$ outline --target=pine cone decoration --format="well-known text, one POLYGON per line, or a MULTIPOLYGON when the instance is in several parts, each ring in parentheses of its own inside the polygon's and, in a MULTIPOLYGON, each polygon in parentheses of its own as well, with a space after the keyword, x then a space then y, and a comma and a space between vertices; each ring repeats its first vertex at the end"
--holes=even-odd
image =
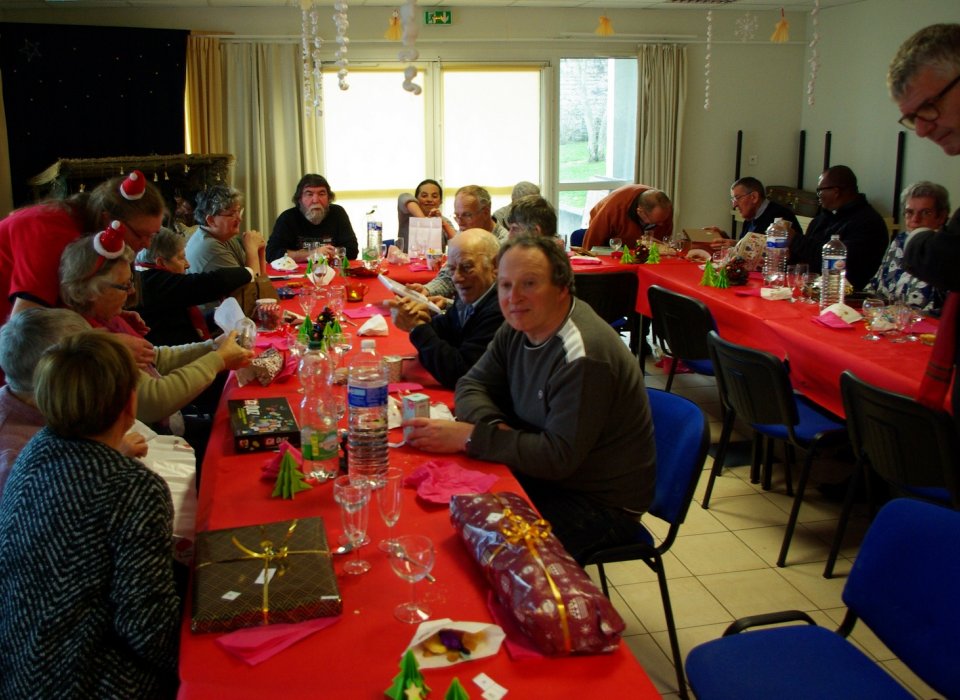
POLYGON ((749 274, 747 267, 746 260, 739 256, 732 259, 726 266, 726 272, 727 280, 730 286, 738 286, 747 284, 749 274))

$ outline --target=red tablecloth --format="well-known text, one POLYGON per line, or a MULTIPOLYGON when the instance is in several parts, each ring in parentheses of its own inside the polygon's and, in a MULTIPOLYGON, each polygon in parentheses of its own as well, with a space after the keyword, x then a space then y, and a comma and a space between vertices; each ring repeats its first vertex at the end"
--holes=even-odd
MULTIPOLYGON (((810 321, 818 313, 818 305, 765 300, 758 296, 741 296, 736 293, 745 287, 721 289, 699 286, 703 272, 696 264, 681 260, 665 260, 659 264, 637 266, 639 283, 637 310, 645 316, 651 315, 646 293, 651 285, 658 285, 701 300, 710 308, 722 336, 733 342, 765 350, 789 360, 791 380, 795 389, 803 393, 820 405, 840 416, 844 416, 838 378, 847 368, 863 379, 877 386, 915 397, 932 348, 918 342, 897 344, 885 339, 873 342, 862 339, 866 332, 862 323, 855 324, 853 329, 841 330, 829 329, 810 321)), ((746 289, 758 288, 761 282, 751 279, 746 289)))
MULTIPOLYGON (((398 661, 416 628, 393 619, 392 609, 410 596, 410 586, 393 573, 385 556, 374 546, 362 547, 361 554, 372 563, 371 571, 358 577, 342 574, 343 557, 334 558, 344 609, 340 623, 313 635, 253 668, 224 653, 215 643, 216 634, 193 635, 189 629, 189 601, 182 628, 180 659, 180 698, 318 698, 380 698, 398 671, 398 661)), ((271 484, 260 481, 261 466, 273 453, 236 454, 233 450, 225 413, 221 404, 203 466, 197 521, 198 531, 319 515, 325 518, 328 535, 334 541, 342 531, 329 483, 298 494, 293 500, 271 499, 271 484)), ((441 697, 452 679, 458 676, 472 697, 480 697, 480 690, 469 680, 483 671, 511 692, 511 697, 528 698, 546 694, 559 698, 630 695, 635 698, 660 697, 625 643, 610 655, 511 661, 504 648, 497 656, 424 673, 435 697, 441 697)), ((418 593, 432 606, 434 618, 493 622, 485 603, 487 588, 482 575, 455 533, 446 508, 420 503, 413 491, 405 490, 403 508, 395 533, 429 534, 436 547, 435 583, 418 583, 418 593)), ((300 402, 297 379, 264 388, 256 384, 240 388, 231 376, 223 398, 284 395, 296 406, 300 402)), ((453 458, 463 466, 499 475, 492 490, 523 492, 505 466, 471 460, 461 455, 453 458)), ((406 448, 390 449, 390 463, 409 472, 433 456, 406 448)), ((377 338, 380 353, 412 354, 407 335, 391 327, 389 336, 377 338)), ((442 390, 414 367, 405 379, 422 380, 433 400, 452 404, 452 392, 442 390)), ((369 534, 374 543, 388 533, 375 506, 371 508, 369 534)), ((379 285, 373 285, 364 303, 384 299, 388 293, 379 285)), ((400 432, 393 430, 390 441, 400 441, 400 432)), ((295 301, 283 302, 296 311, 295 301)))

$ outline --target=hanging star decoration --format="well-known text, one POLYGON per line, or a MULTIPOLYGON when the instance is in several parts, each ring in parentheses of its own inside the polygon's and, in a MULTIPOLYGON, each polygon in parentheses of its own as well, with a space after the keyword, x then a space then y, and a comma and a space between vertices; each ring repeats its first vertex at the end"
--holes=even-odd
POLYGON ((594 31, 595 34, 601 36, 611 36, 615 34, 610 18, 604 14, 598 18, 598 25, 594 31))
POLYGON ((815 102, 815 87, 820 61, 817 46, 819 42, 818 21, 820 6, 820 0, 815 0, 814 8, 811 10, 812 28, 812 36, 809 46, 811 50, 811 54, 809 59, 810 71, 810 76, 807 87, 807 98, 809 106, 813 106, 815 102))
POLYGON ((402 37, 402 28, 400 20, 400 12, 396 9, 392 11, 389 21, 388 30, 384 33, 384 38, 391 41, 399 41, 402 37))
POLYGON ((713 28, 712 23, 712 10, 708 10, 706 17, 707 28, 706 29, 706 42, 704 70, 705 81, 704 90, 704 111, 710 110, 710 73, 711 67, 712 45, 713 28))
POLYGON ((758 17, 747 11, 744 15, 737 19, 735 24, 736 28, 734 34, 741 42, 745 42, 753 40, 758 29, 759 24, 758 17))
POLYGON ((785 18, 785 14, 783 8, 781 8, 781 18, 777 23, 774 31, 769 40, 774 43, 785 43, 789 41, 789 23, 785 18))
POLYGON ((27 63, 31 62, 35 58, 40 58, 42 55, 39 49, 39 43, 30 41, 26 39, 24 41, 24 46, 18 51, 25 56, 27 63))

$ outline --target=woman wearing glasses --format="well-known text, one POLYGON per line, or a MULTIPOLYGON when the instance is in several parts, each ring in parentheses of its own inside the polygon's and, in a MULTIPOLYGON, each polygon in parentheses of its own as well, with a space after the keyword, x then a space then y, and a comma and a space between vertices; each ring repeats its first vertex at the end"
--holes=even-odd
MULTIPOLYGON (((120 313, 135 294, 131 267, 134 257, 133 249, 124 243, 121 225, 73 242, 64 250, 60 266, 60 293, 66 306, 81 314, 92 326, 127 336, 141 335, 125 321, 120 313)), ((179 412, 213 382, 217 374, 224 369, 235 369, 246 364, 253 354, 237 345, 234 332, 220 342, 210 341, 170 347, 157 347, 155 360, 145 368, 141 368, 137 392, 138 401, 137 418, 166 432, 182 435, 184 426, 179 412)))
POLYGON ((186 255, 191 272, 204 272, 229 267, 249 267, 256 275, 267 274, 264 237, 259 231, 251 230, 240 233, 240 226, 244 211, 240 191, 224 185, 215 185, 198 194, 194 215, 199 227, 189 240, 186 247, 186 255))

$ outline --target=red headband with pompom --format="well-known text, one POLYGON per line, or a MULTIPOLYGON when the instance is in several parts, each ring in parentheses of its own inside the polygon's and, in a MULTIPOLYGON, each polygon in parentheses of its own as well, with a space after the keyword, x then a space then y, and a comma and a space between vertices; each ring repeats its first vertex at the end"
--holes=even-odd
POLYGON ((95 276, 103 266, 105 260, 115 260, 123 254, 126 245, 125 237, 128 228, 121 222, 115 219, 105 230, 93 235, 93 246, 98 255, 97 259, 91 272, 87 277, 87 280, 95 276))
POLYGON ((137 170, 133 170, 122 182, 120 186, 120 194, 126 199, 130 201, 138 200, 143 197, 146 187, 146 179, 141 171, 137 170))

